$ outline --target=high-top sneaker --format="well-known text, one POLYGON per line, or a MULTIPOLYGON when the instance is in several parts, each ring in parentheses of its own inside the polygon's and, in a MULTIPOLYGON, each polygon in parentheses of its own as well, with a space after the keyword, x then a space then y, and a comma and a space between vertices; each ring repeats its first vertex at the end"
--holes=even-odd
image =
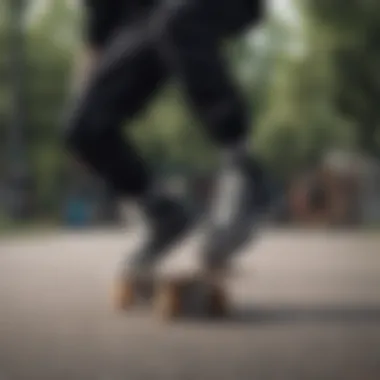
POLYGON ((147 240, 133 256, 132 267, 138 271, 152 267, 167 251, 173 245, 186 235, 193 223, 193 217, 188 209, 177 199, 166 198, 162 198, 143 205, 143 210, 146 217, 148 232, 147 240))
POLYGON ((147 227, 147 236, 144 240, 143 244, 132 254, 132 258, 127 264, 123 266, 118 287, 118 303, 119 307, 126 308, 133 305, 137 298, 150 298, 153 284, 154 269, 156 265, 174 245, 184 239, 192 229, 195 219, 189 211, 184 207, 180 201, 166 197, 157 197, 143 203, 142 208, 146 221, 147 227))
POLYGON ((262 222, 264 216, 268 216, 268 212, 272 213, 273 202, 277 201, 279 195, 259 165, 247 155, 243 154, 227 159, 219 175, 214 201, 211 212, 210 228, 207 234, 202 253, 206 270, 224 271, 231 256, 240 251, 253 236, 257 226, 262 222))

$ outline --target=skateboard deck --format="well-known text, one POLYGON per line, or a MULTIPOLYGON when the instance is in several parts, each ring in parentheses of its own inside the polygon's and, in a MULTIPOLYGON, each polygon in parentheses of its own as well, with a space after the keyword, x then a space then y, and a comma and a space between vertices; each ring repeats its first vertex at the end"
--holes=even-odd
POLYGON ((214 279, 206 274, 198 273, 192 273, 194 274, 170 276, 157 276, 148 280, 145 290, 141 290, 141 284, 131 283, 126 279, 118 279, 116 284, 115 295, 116 308, 120 310, 127 310, 138 305, 145 305, 152 309, 155 316, 162 320, 170 320, 190 317, 222 317, 228 315, 228 307, 226 289, 226 285, 223 278, 214 279))
POLYGON ((200 259, 197 255, 200 250, 201 236, 197 234, 186 239, 171 249, 163 261, 155 270, 150 278, 141 279, 132 283, 130 279, 122 276, 117 277, 114 293, 115 305, 118 310, 127 310, 139 305, 148 306, 155 316, 164 321, 186 318, 205 318, 218 318, 227 316, 229 310, 226 281, 232 272, 213 274, 203 272, 200 265, 200 259))

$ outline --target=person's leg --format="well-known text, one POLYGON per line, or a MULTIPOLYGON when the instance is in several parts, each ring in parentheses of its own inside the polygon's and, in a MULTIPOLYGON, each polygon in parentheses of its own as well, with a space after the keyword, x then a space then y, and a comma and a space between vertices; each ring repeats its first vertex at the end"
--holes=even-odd
POLYGON ((139 203, 147 221, 150 235, 146 242, 134 255, 134 267, 153 264, 154 259, 164 252, 168 245, 180 236, 187 228, 189 219, 179 202, 155 190, 149 170, 142 159, 122 134, 123 123, 130 120, 143 109, 152 94, 167 77, 167 72, 154 47, 154 40, 150 31, 146 26, 141 24, 122 30, 107 49, 87 87, 79 99, 67 131, 67 145, 76 157, 111 184, 121 197, 133 198, 139 203))
POLYGON ((195 0, 179 2, 175 5, 168 4, 163 7, 157 24, 159 40, 158 45, 160 55, 165 63, 176 76, 185 92, 188 101, 194 113, 198 115, 203 125, 214 142, 221 146, 226 147, 242 141, 246 136, 248 121, 245 105, 221 55, 220 46, 228 26, 222 19, 228 10, 227 4, 232 2, 225 0, 195 0))
POLYGON ((122 129, 124 122, 132 119, 140 112, 147 103, 148 99, 166 78, 166 71, 158 58, 148 34, 143 25, 137 25, 125 28, 120 33, 105 51, 93 76, 78 100, 69 123, 66 135, 67 139, 67 145, 76 157, 105 179, 122 195, 132 196, 139 195, 148 188, 150 180, 148 169, 129 142, 124 138, 122 129))
POLYGON ((223 37, 229 34, 232 25, 235 29, 239 24, 238 18, 244 14, 243 2, 226 0, 195 0, 180 2, 176 6, 166 5, 157 24, 159 30, 160 56, 177 76, 187 95, 189 102, 207 130, 211 138, 221 148, 223 165, 227 176, 232 172, 233 194, 229 194, 229 184, 218 186, 222 193, 220 205, 214 206, 219 215, 214 220, 215 225, 204 253, 206 261, 211 265, 220 265, 234 252, 238 245, 243 243, 250 231, 258 203, 264 200, 257 195, 263 195, 262 184, 263 173, 260 164, 255 160, 248 157, 247 139, 249 130, 249 123, 246 106, 227 68, 220 51, 223 37))

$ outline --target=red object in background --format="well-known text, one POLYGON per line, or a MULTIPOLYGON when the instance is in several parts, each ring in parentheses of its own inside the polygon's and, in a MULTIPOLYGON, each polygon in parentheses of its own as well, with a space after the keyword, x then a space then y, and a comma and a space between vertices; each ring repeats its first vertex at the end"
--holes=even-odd
POLYGON ((310 225, 333 225, 343 225, 351 222, 352 215, 354 214, 352 208, 355 203, 356 189, 354 178, 323 168, 321 168, 313 173, 301 176, 293 181, 289 189, 289 198, 290 217, 293 222, 310 225))

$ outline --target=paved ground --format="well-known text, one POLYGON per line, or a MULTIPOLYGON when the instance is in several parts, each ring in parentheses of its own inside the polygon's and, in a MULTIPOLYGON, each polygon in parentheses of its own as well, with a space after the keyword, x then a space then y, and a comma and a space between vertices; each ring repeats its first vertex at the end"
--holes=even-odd
POLYGON ((279 380, 380 380, 380 236, 375 234, 290 232, 267 232, 261 241, 241 258, 240 263, 245 269, 243 276, 232 279, 231 292, 236 308, 234 317, 228 321, 217 323, 182 323, 174 325, 161 325, 146 313, 136 311, 128 315, 115 313, 111 306, 108 291, 123 248, 136 242, 133 235, 107 232, 83 234, 64 233, 51 237, 4 240, 0 241, 0 380, 78 380, 172 379, 279 380))

